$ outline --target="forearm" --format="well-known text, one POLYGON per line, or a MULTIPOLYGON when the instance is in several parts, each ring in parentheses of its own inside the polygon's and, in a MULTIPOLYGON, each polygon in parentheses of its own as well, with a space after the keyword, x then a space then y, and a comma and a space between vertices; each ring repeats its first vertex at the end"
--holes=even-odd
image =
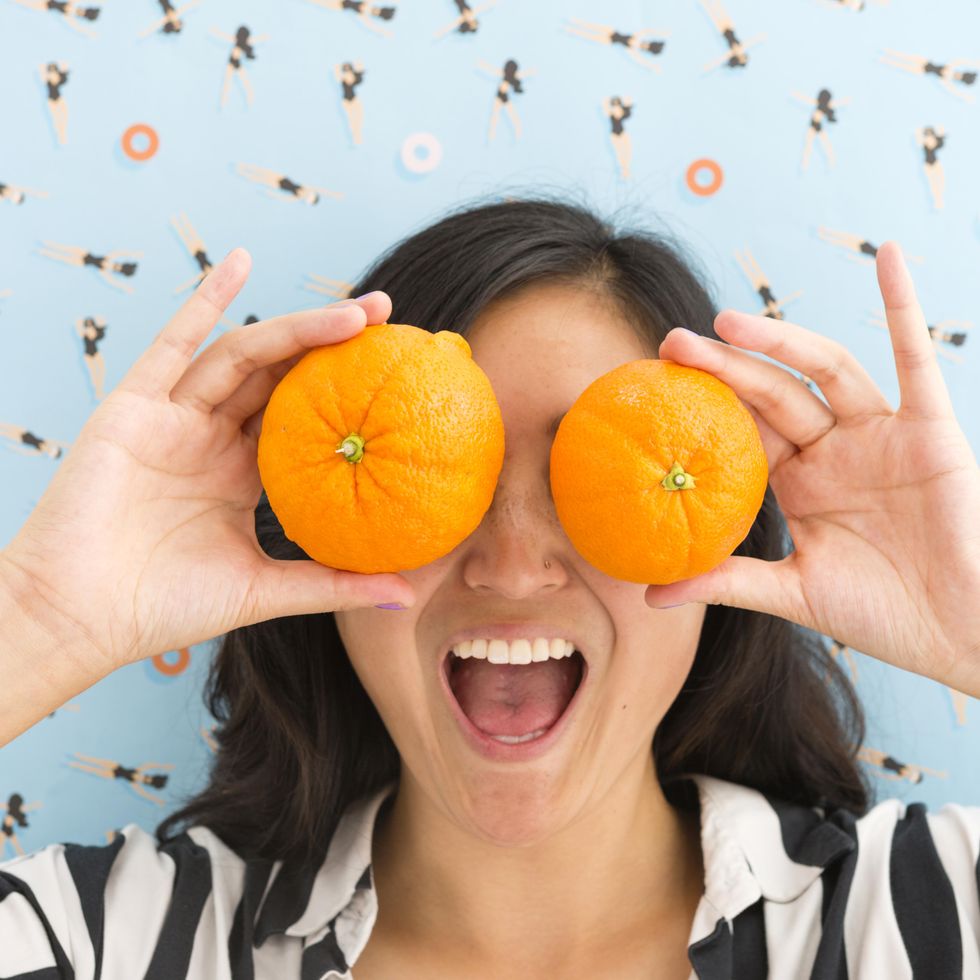
POLYGON ((102 678, 108 671, 98 671, 100 659, 90 643, 33 592, 29 577, 0 552, 0 747, 10 742, 41 719, 102 678))

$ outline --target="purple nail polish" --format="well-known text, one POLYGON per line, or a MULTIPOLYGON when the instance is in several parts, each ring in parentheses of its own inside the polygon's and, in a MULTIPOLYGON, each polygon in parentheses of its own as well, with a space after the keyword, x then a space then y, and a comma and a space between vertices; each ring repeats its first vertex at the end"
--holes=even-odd
POLYGON ((399 610, 403 610, 406 608, 399 603, 391 603, 387 604, 376 605, 375 608, 384 609, 399 610))

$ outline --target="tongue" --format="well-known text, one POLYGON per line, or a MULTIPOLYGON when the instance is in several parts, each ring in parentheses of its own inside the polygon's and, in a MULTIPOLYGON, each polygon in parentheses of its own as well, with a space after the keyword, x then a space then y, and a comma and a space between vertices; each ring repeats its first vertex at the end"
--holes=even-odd
POLYGON ((559 659, 553 659, 524 665, 494 664, 484 659, 468 658, 455 662, 450 678, 450 685, 463 711, 476 728, 487 734, 518 736, 551 727, 563 713, 576 689, 580 675, 578 655, 559 659))

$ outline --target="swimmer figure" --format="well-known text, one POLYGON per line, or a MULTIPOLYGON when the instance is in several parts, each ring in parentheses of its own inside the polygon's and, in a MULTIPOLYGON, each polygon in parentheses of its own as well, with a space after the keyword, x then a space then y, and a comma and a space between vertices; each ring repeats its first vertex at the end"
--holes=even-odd
POLYGON ((248 104, 252 105, 253 93, 248 78, 242 63, 242 56, 249 60, 254 60, 256 56, 253 45, 268 40, 268 35, 253 37, 248 26, 242 25, 238 29, 234 38, 213 28, 211 33, 215 36, 232 43, 233 47, 230 54, 223 82, 220 103, 224 108, 233 76, 238 77, 245 92, 248 104))
POLYGON ((882 778, 893 780, 907 779, 910 783, 917 784, 922 782, 925 772, 941 778, 947 778, 947 772, 933 770, 926 767, 903 763, 887 755, 879 750, 863 745, 855 754, 856 758, 869 763, 879 768, 878 775, 882 778))
POLYGON ((98 349, 98 345, 105 335, 108 328, 103 318, 86 317, 75 322, 75 328, 76 332, 84 343, 83 358, 98 401, 104 398, 105 363, 101 353, 98 349))
POLYGON ((458 34, 474 33, 478 32, 479 24, 476 15, 494 6, 497 0, 492 0, 478 8, 471 8, 467 0, 452 0, 459 11, 459 16, 446 27, 436 33, 433 39, 438 39, 455 30, 458 34))
POLYGON ((701 0, 702 5, 712 20, 715 27, 729 46, 729 52, 710 62, 705 66, 704 71, 708 71, 723 64, 731 68, 747 67, 748 62, 747 49, 765 39, 765 35, 759 35, 747 42, 741 42, 736 35, 731 19, 722 7, 721 0, 701 0))
POLYGON ((939 78, 945 88, 954 95, 970 103, 974 102, 974 95, 954 87, 952 83, 956 82, 966 86, 975 85, 979 72, 959 70, 959 66, 980 67, 980 61, 972 60, 957 60, 944 65, 936 64, 923 57, 886 49, 886 55, 879 59, 884 63, 911 73, 927 76, 931 74, 939 78))
POLYGON ((916 143, 924 150, 924 169, 936 211, 942 209, 945 183, 945 174, 936 154, 944 146, 947 138, 943 127, 935 127, 929 126, 915 131, 916 143))
POLYGON ((365 72, 363 64, 359 61, 355 63, 346 62, 334 66, 334 74, 336 79, 342 87, 342 103, 355 145, 360 145, 362 138, 363 116, 363 105, 356 92, 356 88, 363 82, 365 72))
POLYGON ((163 34, 173 34, 180 33, 183 29, 184 23, 179 17, 200 4, 203 0, 191 0, 179 8, 174 8, 172 0, 157 0, 163 12, 164 16, 138 35, 142 38, 156 31, 163 34))
POLYGON ((803 154, 802 165, 803 171, 807 169, 813 146, 814 138, 818 136, 827 157, 829 166, 834 166, 834 156, 833 149, 823 125, 825 121, 828 125, 838 121, 835 113, 836 107, 847 104, 851 99, 847 98, 833 100, 829 89, 821 89, 815 101, 798 92, 791 93, 795 99, 817 107, 811 115, 803 154))
POLYGON ((52 459, 59 459, 64 451, 70 444, 42 438, 20 426, 8 423, 0 422, 0 435, 10 440, 12 449, 20 454, 33 456, 45 455, 52 459), (33 447, 29 449, 25 447, 33 447))
POLYGON ((59 63, 49 62, 40 66, 40 76, 47 89, 47 104, 57 136, 59 143, 64 146, 67 142, 67 132, 68 112, 67 105, 61 92, 61 88, 67 83, 69 76, 67 63, 59 63))
POLYGON ((630 167, 632 151, 632 146, 629 134, 624 131, 623 122, 632 115, 633 99, 628 97, 624 99, 619 96, 615 96, 611 98, 604 98, 602 103, 603 109, 610 121, 611 127, 610 137, 615 155, 620 168, 621 177, 625 180, 630 178, 630 167))
MULTIPOLYGON (((848 232, 835 230, 824 227, 818 227, 818 237, 829 243, 846 249, 851 253, 847 257, 854 261, 874 265, 877 254, 878 247, 861 236, 848 232)), ((922 257, 904 254, 904 258, 908 261, 919 263, 923 261, 922 257)))
POLYGON ((47 248, 39 250, 41 255, 80 267, 90 266, 99 269, 101 275, 109 284, 129 293, 134 291, 132 286, 111 278, 111 273, 128 277, 132 277, 138 269, 138 262, 113 262, 114 256, 129 255, 140 259, 144 253, 125 250, 112 251, 103 256, 94 255, 82 247, 65 245, 47 241, 42 241, 47 248))
POLYGON ((86 756, 76 752, 75 757, 94 764, 86 765, 76 762, 67 762, 68 765, 107 779, 122 779, 130 784, 136 793, 156 804, 165 805, 165 801, 146 792, 142 787, 147 784, 155 789, 162 789, 166 786, 169 776, 164 774, 152 775, 145 773, 145 769, 174 769, 174 763, 165 763, 146 762, 134 768, 128 768, 115 761, 86 756))
MULTIPOLYGON (((764 305, 759 314, 781 322, 786 319, 782 308, 803 294, 799 290, 782 300, 778 300, 772 291, 770 283, 755 258, 746 247, 744 255, 735 252, 736 261, 754 289, 762 300, 764 305)), ((813 389, 814 381, 801 372, 793 372, 807 387, 813 389)))
POLYGON ((254 182, 266 185, 268 195, 277 199, 293 201, 301 200, 311 205, 319 203, 321 195, 339 199, 343 197, 342 193, 296 183, 286 176, 271 169, 245 163, 238 163, 236 169, 239 174, 254 182))
POLYGON ((72 0, 15 0, 18 4, 37 11, 49 11, 62 15, 62 22, 83 35, 93 39, 97 37, 95 33, 75 21, 79 19, 94 22, 99 17, 100 8, 80 6, 72 0))
POLYGON ((0 201, 7 200, 17 205, 23 204, 28 195, 39 197, 47 197, 49 192, 34 190, 27 188, 0 182, 0 201))
POLYGON ((211 270, 213 266, 208 257, 202 238, 193 227, 186 215, 182 213, 176 218, 171 218, 171 222, 185 247, 199 267, 199 273, 187 283, 181 285, 174 291, 175 295, 199 284, 211 270))
POLYGON ((29 825, 24 815, 26 811, 37 809, 43 805, 39 802, 24 805, 23 797, 19 794, 11 794, 3 808, 4 815, 0 823, 0 860, 4 856, 6 849, 6 837, 15 853, 21 855, 26 854, 17 838, 14 828, 15 824, 26 829, 29 825))
POLYGON ((519 94, 524 92, 522 84, 523 79, 534 74, 535 70, 519 70, 517 60, 509 59, 505 64, 502 70, 498 71, 482 60, 478 63, 480 68, 489 73, 501 78, 494 99, 489 129, 488 140, 492 141, 494 137, 501 106, 505 108, 513 126, 516 138, 520 138, 520 123, 514 107, 510 100, 510 91, 519 94))
POLYGON ((372 22, 371 17, 387 21, 392 19, 396 12, 396 8, 389 6, 372 6, 365 0, 309 0, 317 5, 330 10, 338 11, 349 10, 356 14, 363 25, 375 32, 389 38, 393 36, 392 32, 372 22))
MULTIPOLYGON (((945 319, 932 325, 927 324, 927 329, 935 347, 937 355, 941 356, 954 363, 960 364, 964 363, 964 358, 943 349, 940 345, 947 344, 957 347, 962 347, 968 339, 965 331, 973 327, 973 322, 954 319, 945 319), (949 328, 960 328, 955 331, 949 328)), ((887 330, 888 326, 886 320, 882 315, 868 317, 868 322, 887 330)))
POLYGON ((630 34, 622 33, 610 26, 591 23, 574 17, 570 18, 577 26, 564 26, 567 33, 610 46, 620 45, 627 51, 632 59, 645 68, 660 72, 662 67, 643 55, 657 56, 661 54, 665 46, 665 41, 649 39, 643 40, 646 36, 655 34, 664 37, 669 37, 671 32, 658 29, 645 29, 639 32, 630 34))

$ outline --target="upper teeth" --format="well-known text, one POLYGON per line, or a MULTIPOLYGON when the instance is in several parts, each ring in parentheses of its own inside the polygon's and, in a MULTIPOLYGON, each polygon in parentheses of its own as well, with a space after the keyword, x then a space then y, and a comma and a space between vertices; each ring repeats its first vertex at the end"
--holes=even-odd
POLYGON ((543 638, 527 639, 521 638, 510 642, 500 639, 479 639, 462 641, 451 648, 453 653, 463 659, 471 657, 486 659, 491 663, 506 664, 527 664, 533 662, 545 661, 550 658, 560 659, 571 655, 575 648, 572 642, 562 638, 543 638))

